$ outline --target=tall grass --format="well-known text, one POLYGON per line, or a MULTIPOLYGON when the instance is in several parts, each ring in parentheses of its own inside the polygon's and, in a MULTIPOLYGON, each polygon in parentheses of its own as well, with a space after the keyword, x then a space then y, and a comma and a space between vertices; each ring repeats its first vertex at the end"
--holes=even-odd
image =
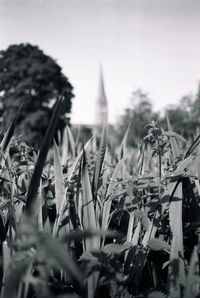
POLYGON ((168 131, 164 132, 156 123, 148 124, 148 134, 141 143, 133 170, 129 172, 127 140, 130 130, 129 126, 116 155, 108 149, 109 133, 107 126, 102 128, 99 141, 95 135, 83 147, 67 125, 63 135, 62 143, 56 143, 53 139, 56 122, 59 116, 61 97, 55 107, 44 141, 38 154, 26 145, 18 143, 13 135, 15 127, 15 121, 11 125, 1 143, 0 231, 2 246, 2 263, 1 296, 10 298, 19 297, 89 297, 198 297, 200 277, 199 266, 199 246, 200 192, 198 171, 196 166, 199 162, 199 137, 183 152, 180 142, 185 142, 180 136, 173 132, 172 126, 168 118, 168 131), (53 152, 52 156, 48 155, 50 148, 53 152), (11 154, 13 147, 17 153, 11 154))

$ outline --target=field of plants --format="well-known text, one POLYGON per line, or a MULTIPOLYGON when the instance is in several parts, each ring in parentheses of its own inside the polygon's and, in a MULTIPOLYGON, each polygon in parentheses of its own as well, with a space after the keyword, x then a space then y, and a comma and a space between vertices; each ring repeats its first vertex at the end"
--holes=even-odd
POLYGON ((119 298, 138 297, 165 298, 189 298, 200 297, 200 183, 200 152, 199 147, 200 137, 196 136, 195 143, 189 144, 184 138, 173 131, 170 121, 166 119, 169 128, 166 132, 154 121, 145 127, 147 134, 135 150, 126 150, 127 135, 131 133, 129 126, 117 150, 109 142, 109 130, 106 126, 101 128, 100 137, 96 134, 85 144, 80 144, 78 136, 73 135, 69 127, 64 130, 63 138, 56 142, 53 138, 61 104, 61 97, 55 106, 50 123, 39 152, 36 152, 14 135, 17 116, 5 134, 1 142, 0 181, 0 232, 1 248, 0 285, 2 298, 39 298, 52 297, 119 298))

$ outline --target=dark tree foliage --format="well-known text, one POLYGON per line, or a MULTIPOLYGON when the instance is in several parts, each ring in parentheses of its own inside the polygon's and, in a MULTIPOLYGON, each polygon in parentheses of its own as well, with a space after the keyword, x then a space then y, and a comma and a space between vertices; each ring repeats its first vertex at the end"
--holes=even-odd
POLYGON ((29 44, 21 44, 17 45, 11 45, 5 50, 0 51, 0 98, 2 105, 0 112, 0 117, 2 117, 2 125, 5 130, 11 123, 20 105, 22 104, 21 112, 17 122, 17 131, 28 144, 39 147, 49 123, 52 112, 52 107, 57 99, 62 93, 63 99, 60 118, 56 130, 62 130, 69 120, 68 115, 71 110, 71 100, 73 96, 72 92, 73 88, 66 77, 63 74, 60 66, 50 57, 46 55, 36 46, 29 44))

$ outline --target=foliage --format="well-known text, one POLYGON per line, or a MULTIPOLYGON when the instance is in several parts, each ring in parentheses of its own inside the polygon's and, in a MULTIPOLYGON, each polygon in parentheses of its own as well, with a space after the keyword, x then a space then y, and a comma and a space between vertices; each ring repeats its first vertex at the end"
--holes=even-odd
POLYGON ((129 124, 130 122, 130 128, 131 134, 129 134, 128 141, 128 146, 132 147, 136 147, 138 143, 146 134, 146 132, 144 128, 146 124, 152 122, 150 121, 158 119, 158 114, 154 112, 153 113, 152 105, 149 98, 147 94, 145 93, 140 89, 137 89, 132 95, 131 102, 132 100, 132 107, 126 109, 123 115, 119 121, 119 124, 117 128, 118 135, 118 139, 122 139, 129 124))
POLYGON ((130 133, 129 131, 127 146, 130 148, 134 147, 136 148, 141 139, 145 138, 146 132, 145 125, 152 122, 156 120, 159 124, 165 131, 168 129, 166 120, 167 116, 173 124, 174 131, 186 139, 190 142, 193 142, 198 135, 200 130, 200 121, 199 123, 200 115, 200 85, 198 85, 197 91, 195 95, 189 94, 186 95, 181 98, 178 104, 173 104, 166 107, 164 111, 164 115, 155 112, 151 103, 151 99, 149 97, 147 93, 140 89, 135 90, 132 95, 131 100, 130 106, 124 111, 123 115, 119 118, 115 132, 115 143, 118 145, 120 141, 123 137, 129 124, 130 126, 130 133))
POLYGON ((39 154, 25 143, 13 136, 16 122, 12 124, 1 144, 0 193, 0 232, 2 244, 2 263, 1 296, 10 298, 19 297, 25 298, 40 297, 84 297, 91 298, 110 297, 114 298, 131 297, 199 297, 200 266, 198 257, 199 249, 200 198, 199 167, 200 162, 199 149, 199 137, 182 152, 181 142, 186 141, 173 131, 171 122, 167 119, 167 130, 162 129, 155 120, 146 124, 147 135, 141 141, 142 151, 138 151, 141 156, 132 173, 128 172, 126 147, 129 128, 122 139, 119 152, 115 154, 108 146, 107 128, 103 127, 98 146, 94 135, 83 147, 76 141, 70 127, 65 127, 62 143, 56 143, 50 148, 55 123, 59 116, 62 98, 57 102, 39 154))
POLYGON ((52 106, 57 98, 62 94, 63 98, 61 114, 56 130, 62 130, 69 119, 65 116, 71 112, 72 87, 68 80, 61 71, 61 67, 50 57, 46 55, 36 46, 28 44, 21 44, 17 45, 11 45, 5 50, 0 50, 0 97, 2 106, 1 110, 2 124, 5 129, 9 126, 15 115, 20 105, 22 104, 20 116, 17 121, 17 131, 29 145, 33 145, 38 147, 42 140, 48 125, 52 112, 52 106))

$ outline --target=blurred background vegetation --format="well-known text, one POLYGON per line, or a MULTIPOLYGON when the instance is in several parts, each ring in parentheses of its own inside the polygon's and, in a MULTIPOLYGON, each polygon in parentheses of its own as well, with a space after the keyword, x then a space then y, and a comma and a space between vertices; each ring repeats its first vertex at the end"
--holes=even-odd
MULTIPOLYGON (((64 75, 60 66, 50 57, 46 55, 36 46, 29 44, 10 45, 6 50, 0 51, 0 112, 1 122, 3 130, 7 129, 14 117, 21 104, 22 104, 22 109, 17 121, 17 131, 28 144, 37 148, 40 147, 44 134, 48 125, 56 98, 62 94, 64 98, 61 114, 56 130, 56 135, 59 130, 61 136, 63 129, 68 123, 70 126, 70 116, 73 94, 73 88, 71 84, 64 75)), ((163 128, 167 130, 166 115, 168 115, 174 130, 188 140, 192 142, 200 130, 200 84, 195 95, 189 94, 180 99, 179 105, 168 105, 163 113, 155 112, 152 103, 151 96, 141 89, 134 90, 131 96, 130 105, 121 114, 116 124, 109 125, 111 133, 110 143, 115 146, 119 145, 126 131, 129 124, 130 126, 130 131, 127 142, 127 146, 136 148, 139 141, 146 135, 147 131, 145 125, 153 121, 157 121, 163 128)), ((91 137, 94 132, 94 126, 80 124, 80 127, 72 125, 72 129, 76 135, 79 129, 80 140, 84 143, 91 137)))
POLYGON ((0 113, 2 128, 7 129, 16 114, 21 104, 22 106, 17 122, 17 131, 28 144, 38 148, 41 143, 49 123, 52 112, 52 108, 57 98, 62 95, 64 99, 62 104, 61 115, 56 130, 62 132, 69 120, 68 116, 71 111, 71 99, 74 97, 72 92, 73 88, 69 81, 64 75, 60 66, 50 57, 46 55, 38 47, 27 43, 26 44, 11 45, 5 50, 0 51, 0 102, 1 104, 0 113))

